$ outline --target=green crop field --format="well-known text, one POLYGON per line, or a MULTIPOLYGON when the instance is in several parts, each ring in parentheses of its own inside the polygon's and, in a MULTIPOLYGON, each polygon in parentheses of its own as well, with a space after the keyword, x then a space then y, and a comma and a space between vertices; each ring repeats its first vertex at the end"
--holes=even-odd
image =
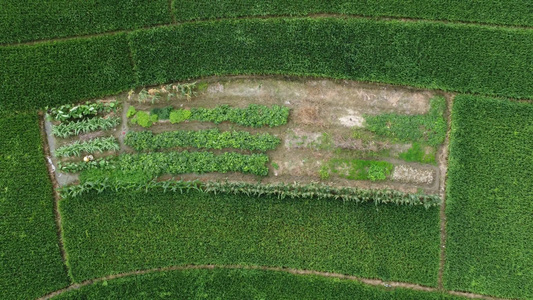
POLYGON ((357 204, 338 201, 279 200, 266 197, 260 199, 234 195, 220 195, 165 193, 155 192, 132 192, 121 194, 109 192, 98 194, 94 192, 61 202, 65 240, 72 276, 77 281, 133 270, 175 265, 194 264, 234 264, 280 266, 345 273, 388 280, 411 281, 430 286, 436 286, 439 253, 438 224, 438 210, 415 207, 380 206, 378 211, 373 204, 357 204))
POLYGON ((53 207, 52 185, 49 180, 43 155, 37 115, 33 114, 0 115, 0 189, 0 293, 4 299, 26 299, 39 297, 46 293, 65 287, 69 284, 61 257, 54 220, 53 207))
POLYGON ((532 298, 533 264, 532 246, 533 242, 533 180, 533 106, 529 104, 514 103, 510 101, 468 96, 457 96, 454 106, 447 207, 448 227, 446 282, 446 288, 472 291, 506 297, 532 298))
POLYGON ((533 299, 533 14, 532 0, 329 0, 139 0, 82 0, 26 1, 0 0, 0 295, 0 299, 68 298, 73 299, 355 299, 459 299, 461 295, 476 298, 533 299))
POLYGON ((53 299, 154 299, 162 297, 185 299, 327 299, 334 295, 335 299, 429 299, 441 300, 466 299, 435 292, 423 292, 404 289, 388 289, 381 287, 368 287, 356 282, 352 282, 335 278, 326 278, 310 275, 303 276, 274 271, 221 269, 207 270, 195 269, 197 270, 172 271, 150 274, 131 276, 114 280, 99 282, 64 294, 53 299))

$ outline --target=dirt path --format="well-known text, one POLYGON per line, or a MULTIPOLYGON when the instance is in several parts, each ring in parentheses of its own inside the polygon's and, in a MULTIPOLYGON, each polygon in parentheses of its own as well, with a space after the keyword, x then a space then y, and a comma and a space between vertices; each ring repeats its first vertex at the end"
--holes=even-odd
POLYGON ((56 230, 60 252, 64 267, 64 270, 68 278, 73 282, 71 277, 69 275, 69 270, 67 262, 67 256, 63 241, 62 226, 62 220, 61 215, 59 210, 59 206, 60 196, 58 190, 59 184, 55 177, 56 171, 51 159, 50 147, 46 132, 45 125, 44 113, 40 112, 39 115, 39 123, 43 148, 44 156, 47 160, 47 165, 49 177, 52 183, 53 187, 53 194, 54 200, 53 207, 56 226, 56 230))
MULTIPOLYGON (((196 269, 205 269, 210 270, 217 269, 231 269, 254 270, 259 270, 279 272, 285 272, 296 275, 310 275, 341 279, 342 280, 356 281, 365 284, 375 286, 384 286, 390 288, 402 288, 415 290, 419 291, 436 292, 441 290, 435 288, 414 284, 401 282, 383 281, 379 279, 371 279, 337 273, 325 272, 278 267, 258 266, 224 265, 185 265, 181 266, 174 266, 162 268, 158 268, 128 272, 119 274, 111 275, 95 279, 87 280, 80 283, 71 284, 69 287, 50 293, 38 299, 41 300, 50 299, 61 294, 86 286, 104 281, 131 276, 160 272, 173 271, 196 269)), ((461 296, 474 299, 503 300, 505 298, 497 298, 478 294, 454 291, 443 291, 446 293, 453 295, 461 296)))

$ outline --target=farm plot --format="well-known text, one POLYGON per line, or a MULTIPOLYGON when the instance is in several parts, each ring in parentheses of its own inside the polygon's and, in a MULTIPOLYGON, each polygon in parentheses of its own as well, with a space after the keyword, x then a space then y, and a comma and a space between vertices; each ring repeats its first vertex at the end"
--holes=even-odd
POLYGON ((279 199, 275 197, 249 197, 245 195, 209 194, 192 191, 183 193, 158 190, 118 192, 108 189, 100 193, 95 191, 64 199, 60 203, 60 210, 63 217, 64 240, 69 259, 70 271, 76 282, 117 273, 177 265, 200 264, 274 266, 336 272, 386 280, 412 282, 436 287, 439 259, 439 209, 424 209, 414 206, 381 205, 377 207, 372 203, 358 204, 333 200, 313 201, 309 199, 279 199))
POLYGON ((533 149, 533 105, 473 96, 456 96, 453 110, 447 205, 447 232, 445 286, 449 289, 469 291, 504 297, 526 299, 533 299, 533 217, 533 149))
POLYGON ((446 295, 441 293, 417 291, 398 288, 390 290, 383 287, 372 287, 356 282, 312 275, 296 275, 278 271, 215 269, 211 270, 194 269, 190 270, 179 270, 132 276, 100 282, 71 291, 52 299, 141 299, 165 297, 185 299, 217 299, 221 298, 228 299, 329 299, 334 295, 335 299, 372 299, 376 300, 395 299, 411 299, 442 300, 463 299, 467 298, 446 295))
POLYGON ((303 183, 321 182, 335 187, 354 187, 368 189, 393 189, 408 193, 439 194, 441 181, 440 166, 446 162, 442 156, 446 131, 446 98, 429 92, 383 86, 321 80, 238 79, 208 79, 200 83, 174 84, 146 89, 117 96, 108 116, 95 115, 84 122, 90 122, 97 117, 107 122, 105 127, 94 125, 96 132, 64 139, 54 132, 61 126, 71 128, 83 122, 72 122, 72 116, 62 121, 66 124, 53 125, 49 136, 58 169, 57 176, 64 185, 79 179, 80 183, 95 182, 105 179, 118 184, 147 182, 156 178, 160 180, 174 178, 188 180, 199 179, 203 181, 260 182, 267 184, 298 182, 303 183), (103 131, 119 123, 110 121, 119 116, 122 124, 120 130, 103 131), (77 158, 61 158, 70 155, 81 156, 77 158))
POLYGON ((0 294, 2 299, 32 299, 69 285, 69 280, 62 260, 58 243, 57 230, 54 220, 53 205, 54 201, 52 187, 47 171, 46 164, 43 154, 37 114, 12 114, 10 116, 0 115, 0 184, 0 294))

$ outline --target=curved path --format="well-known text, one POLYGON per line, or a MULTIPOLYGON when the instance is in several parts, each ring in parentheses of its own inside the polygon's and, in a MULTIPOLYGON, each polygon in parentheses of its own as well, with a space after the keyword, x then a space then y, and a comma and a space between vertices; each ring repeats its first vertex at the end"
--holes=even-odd
POLYGON ((73 284, 68 287, 51 293, 38 299, 41 300, 50 299, 61 294, 86 286, 109 280, 131 276, 138 275, 169 271, 175 271, 193 269, 207 269, 211 270, 217 268, 226 269, 258 270, 280 272, 284 272, 296 275, 310 275, 347 280, 354 281, 373 286, 382 286, 396 288, 402 288, 430 292, 443 292, 452 295, 465 297, 475 299, 500 300, 504 300, 504 298, 498 298, 477 294, 453 291, 446 291, 431 287, 408 283, 400 282, 390 282, 377 279, 371 279, 348 275, 338 273, 322 272, 317 271, 288 268, 261 266, 222 265, 184 265, 182 266, 175 266, 134 271, 112 275, 94 279, 87 280, 82 282, 73 284))

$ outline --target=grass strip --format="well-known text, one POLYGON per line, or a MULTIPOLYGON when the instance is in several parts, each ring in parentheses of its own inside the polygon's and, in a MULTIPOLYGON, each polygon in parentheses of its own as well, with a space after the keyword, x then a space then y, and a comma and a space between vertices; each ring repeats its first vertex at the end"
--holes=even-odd
POLYGON ((468 291, 502 297, 527 299, 533 297, 533 252, 533 219, 531 215, 533 208, 533 137, 533 105, 473 96, 461 95, 455 98, 452 115, 452 126, 447 191, 447 233, 445 283, 447 289, 468 291))
POLYGON ((338 201, 310 201, 306 199, 283 200, 270 197, 256 198, 243 195, 209 194, 191 191, 183 194, 158 191, 131 191, 127 193, 105 190, 99 194, 95 191, 64 199, 60 204, 64 227, 65 245, 68 252, 72 275, 76 281, 134 270, 188 264, 229 264, 277 266, 352 274, 365 277, 412 282, 435 287, 437 282, 439 247, 439 211, 434 209, 426 210, 411 206, 380 206, 378 210, 372 203, 360 204, 338 201))
POLYGON ((198 0, 194 1, 182 0, 173 0, 174 14, 178 21, 244 17, 255 16, 304 16, 310 14, 322 14, 326 13, 335 14, 358 15, 373 17, 391 17, 470 22, 503 25, 533 26, 533 4, 527 0, 509 0, 505 1, 495 0, 472 1, 454 0, 383 1, 377 0, 331 0, 327 1, 315 0, 295 0, 291 1, 279 0, 264 0, 259 2, 252 0, 198 0))
POLYGON ((53 193, 44 160, 37 114, 11 114, 7 116, 0 115, 0 189, 0 287, 2 299, 33 299, 67 286, 69 281, 61 258, 53 209, 53 193))
POLYGON ((186 299, 328 299, 373 299, 377 300, 392 299, 423 299, 440 300, 467 299, 436 292, 417 291, 399 288, 393 289, 365 285, 358 282, 318 276, 314 275, 296 275, 284 272, 259 270, 233 269, 222 269, 216 268, 212 270, 197 269, 170 271, 131 276, 100 282, 79 288, 60 295, 53 299, 155 299, 163 297, 186 299))

